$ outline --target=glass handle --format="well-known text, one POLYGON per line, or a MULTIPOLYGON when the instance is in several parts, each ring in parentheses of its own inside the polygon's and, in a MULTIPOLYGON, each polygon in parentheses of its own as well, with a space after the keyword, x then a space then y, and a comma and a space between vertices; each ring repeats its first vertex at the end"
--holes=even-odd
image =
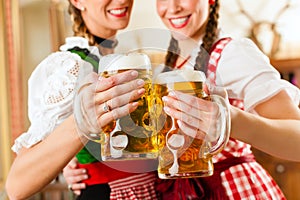
POLYGON ((217 131, 220 131, 220 135, 215 145, 211 147, 210 146, 209 153, 212 155, 217 154, 227 143, 229 139, 231 127, 231 122, 230 113, 229 102, 224 99, 223 97, 218 95, 212 94, 211 97, 212 101, 216 103, 218 103, 217 104, 219 108, 219 113, 218 126, 217 131))

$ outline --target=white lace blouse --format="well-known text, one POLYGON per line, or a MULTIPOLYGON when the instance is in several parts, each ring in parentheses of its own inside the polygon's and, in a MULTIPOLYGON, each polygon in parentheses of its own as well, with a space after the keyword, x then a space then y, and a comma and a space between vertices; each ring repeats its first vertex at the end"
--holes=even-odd
POLYGON ((90 47, 86 39, 79 37, 70 37, 66 39, 66 44, 60 47, 60 51, 51 54, 42 61, 35 69, 32 73, 28 81, 28 116, 31 124, 28 130, 17 138, 12 148, 13 151, 18 152, 23 147, 28 148, 42 140, 48 136, 52 132, 54 128, 66 119, 73 111, 73 103, 74 93, 79 73, 80 68, 84 66, 88 71, 92 71, 92 68, 90 64, 84 61, 76 54, 72 53, 67 50, 76 46, 89 49, 92 52, 96 52, 97 47, 90 47))
MULTIPOLYGON (((28 82, 29 86, 28 103, 28 111, 31 124, 28 130, 16 139, 15 143, 12 148, 16 153, 23 147, 28 148, 47 137, 53 130, 58 125, 70 115, 73 110, 72 106, 74 95, 74 91, 78 77, 78 72, 86 63, 77 55, 66 50, 75 46, 83 48, 88 48, 92 53, 97 53, 96 47, 90 47, 85 39, 78 37, 66 38, 66 44, 59 49, 62 51, 51 54, 39 64, 32 74, 28 82)), ((245 109, 251 112, 254 112, 252 108, 259 103, 273 96, 281 90, 286 90, 297 106, 299 105, 300 97, 300 90, 285 80, 280 79, 280 74, 271 66, 267 57, 260 52, 253 42, 247 39, 234 39, 225 47, 218 65, 216 80, 217 85, 226 87, 230 98, 243 99, 245 104, 245 109)), ((195 58, 197 54, 197 49, 191 57, 195 58)))

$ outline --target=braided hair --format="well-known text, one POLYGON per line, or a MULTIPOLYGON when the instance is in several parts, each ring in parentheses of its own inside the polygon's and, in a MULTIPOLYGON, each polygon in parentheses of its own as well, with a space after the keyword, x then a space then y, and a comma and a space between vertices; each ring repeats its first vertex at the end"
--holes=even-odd
MULTIPOLYGON (((194 68, 196 70, 202 71, 205 73, 207 72, 207 68, 209 57, 208 53, 212 47, 214 42, 217 40, 218 36, 218 30, 219 8, 219 0, 215 0, 215 4, 210 5, 208 24, 207 22, 205 33, 203 40, 203 42, 200 47, 197 58, 196 57, 194 68)), ((178 45, 178 41, 174 38, 172 36, 168 50, 168 52, 165 61, 165 65, 170 67, 175 66, 176 61, 178 57, 178 55, 180 51, 178 45)))
POLYGON ((178 41, 172 36, 170 41, 166 57, 165 58, 165 67, 163 71, 164 72, 169 71, 174 67, 177 60, 179 56, 180 50, 178 45, 178 41))
POLYGON ((73 22, 72 29, 75 37, 76 36, 80 36, 86 38, 89 42, 90 45, 96 45, 95 38, 93 34, 91 34, 86 26, 81 14, 81 11, 77 8, 69 1, 68 13, 70 14, 72 22, 73 22))

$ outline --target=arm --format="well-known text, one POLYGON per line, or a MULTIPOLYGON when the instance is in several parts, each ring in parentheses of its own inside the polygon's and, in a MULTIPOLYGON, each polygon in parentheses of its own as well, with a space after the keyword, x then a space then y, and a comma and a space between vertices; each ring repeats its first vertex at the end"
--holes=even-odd
POLYGON ((268 100, 256 106, 255 110, 260 116, 255 115, 245 112, 233 107, 231 109, 232 125, 231 136, 235 138, 250 144, 259 149, 276 157, 293 161, 300 161, 300 155, 296 152, 300 152, 300 110, 291 100, 285 91, 282 91, 268 100))
MULTIPOLYGON (((278 94, 256 106, 255 109, 259 115, 252 114, 248 112, 238 109, 233 106, 230 106, 231 118, 231 137, 235 138, 250 144, 259 149, 274 156, 288 160, 295 161, 300 161, 300 144, 300 110, 291 99, 284 90, 278 93, 278 94)), ((176 95, 167 96, 163 99, 166 105, 165 110, 167 114, 179 120, 179 127, 187 134, 193 137, 203 138, 203 133, 207 133, 209 129, 209 124, 214 124, 216 119, 215 108, 212 102, 207 101, 188 95, 176 92, 176 95)))
POLYGON ((37 192, 52 181, 69 161, 83 146, 86 138, 82 136, 79 136, 74 125, 74 118, 71 116, 53 131, 46 139, 30 148, 23 148, 18 154, 11 168, 7 179, 6 186, 7 192, 11 199, 25 199, 37 192))
MULTIPOLYGON (((87 140, 81 131, 78 135, 78 129, 72 114, 51 132, 52 133, 41 142, 27 149, 23 148, 17 156, 12 166, 7 179, 6 188, 10 199, 25 199, 37 192, 53 180, 64 167, 76 154, 83 146, 87 140)), ((98 133, 102 130, 100 128, 114 119, 124 116, 133 111, 137 108, 138 103, 133 101, 141 97, 145 90, 143 89, 144 81, 140 79, 135 80, 138 75, 136 71, 129 71, 107 78, 102 78, 99 81, 97 74, 93 73, 89 80, 93 80, 81 90, 79 95, 83 106, 82 108, 86 118, 82 119, 93 127, 84 127, 88 131, 95 131, 95 125, 98 129, 98 133), (111 100, 112 112, 103 113, 102 107, 104 102, 111 100)))

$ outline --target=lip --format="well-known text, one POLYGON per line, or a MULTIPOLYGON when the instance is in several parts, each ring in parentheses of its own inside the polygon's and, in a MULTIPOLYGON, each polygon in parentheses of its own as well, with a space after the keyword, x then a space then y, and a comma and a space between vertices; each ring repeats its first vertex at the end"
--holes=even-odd
POLYGON ((121 7, 123 8, 119 8, 109 9, 107 12, 111 15, 115 17, 120 18, 127 16, 128 8, 129 7, 121 7))
POLYGON ((169 21, 172 27, 177 29, 182 28, 183 28, 189 23, 190 17, 192 15, 188 15, 183 17, 169 18, 169 21))

